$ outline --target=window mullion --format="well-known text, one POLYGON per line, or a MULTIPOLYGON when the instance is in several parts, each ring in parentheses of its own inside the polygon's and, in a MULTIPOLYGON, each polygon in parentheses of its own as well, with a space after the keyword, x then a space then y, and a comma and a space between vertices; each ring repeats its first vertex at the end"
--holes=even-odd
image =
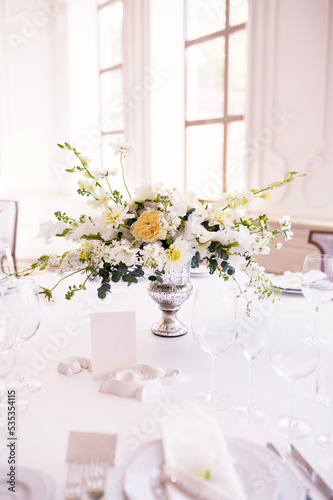
MULTIPOLYGON (((224 118, 227 119, 228 115, 228 101, 229 79, 229 36, 230 14, 230 0, 226 0, 226 24, 225 47, 225 60, 224 83, 224 118)), ((227 158, 228 150, 227 146, 228 136, 228 126, 226 121, 223 130, 223 163, 222 168, 223 188, 223 192, 227 192, 227 158)))

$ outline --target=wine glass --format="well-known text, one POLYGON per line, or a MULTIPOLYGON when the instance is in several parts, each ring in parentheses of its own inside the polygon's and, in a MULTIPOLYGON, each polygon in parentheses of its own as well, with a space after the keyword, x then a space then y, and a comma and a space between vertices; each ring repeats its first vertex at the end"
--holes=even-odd
POLYGON ((15 338, 13 333, 10 327, 9 314, 1 314, 0 317, 0 424, 4 423, 7 416, 6 413, 7 408, 6 401, 6 396, 4 384, 4 378, 9 374, 13 367, 15 363, 15 338))
POLYGON ((315 371, 318 363, 319 355, 319 349, 318 344, 313 342, 313 337, 315 329, 315 322, 312 314, 296 311, 291 311, 278 314, 274 323, 271 334, 270 345, 270 356, 271 364, 277 373, 282 377, 287 379, 291 384, 289 415, 278 420, 278 425, 272 430, 277 433, 288 438, 289 445, 292 444, 294 438, 305 437, 311 433, 311 428, 307 423, 299 420, 293 415, 294 393, 295 384, 296 380, 307 377, 315 371))
POLYGON ((319 397, 329 409, 328 414, 328 418, 326 431, 324 433, 319 435, 317 441, 320 446, 327 451, 332 449, 331 447, 333 443, 333 347, 329 346, 322 350, 320 360, 319 368, 317 373, 316 390, 319 397))
POLYGON ((15 363, 15 339, 12 331, 10 328, 9 315, 4 314, 0 314, 0 454, 6 450, 6 437, 8 413, 7 404, 8 398, 7 400, 6 386, 4 382, 5 377, 10 373, 15 363))
MULTIPOLYGON (((4 299, 5 303, 4 305, 6 312, 10 313, 12 317, 11 321, 16 340, 16 345, 18 349, 17 364, 18 380, 11 383, 11 387, 17 388, 22 396, 41 389, 41 382, 37 380, 27 380, 24 373, 21 361, 21 353, 25 342, 31 338, 39 328, 40 322, 40 307, 36 285, 32 278, 14 278, 6 292, 4 299)), ((23 408, 23 401, 21 405, 23 408)))
POLYGON ((227 281, 214 286, 210 285, 202 286, 198 287, 195 297, 192 314, 192 333, 196 342, 203 351, 211 355, 212 363, 212 386, 210 394, 199 394, 196 399, 197 403, 204 408, 210 410, 224 410, 229 409, 232 405, 233 401, 230 396, 221 394, 217 391, 216 376, 216 368, 217 360, 220 354, 230 348, 234 343, 237 336, 238 321, 236 313, 236 291, 232 283, 227 281))
POLYGON ((322 343, 326 343, 325 339, 319 339, 318 324, 318 316, 321 306, 325 303, 333 299, 333 256, 321 254, 306 255, 301 276, 301 282, 302 292, 305 298, 315 306, 316 334, 316 339, 322 343))
POLYGON ((14 268, 14 264, 11 252, 8 246, 4 242, 0 241, 0 297, 3 298, 3 295, 13 278, 14 277, 8 275, 14 274, 15 270, 14 268))
POLYGON ((248 399, 246 405, 236 408, 236 413, 239 420, 248 423, 255 423, 263 421, 266 415, 266 411, 262 408, 253 403, 253 385, 252 381, 253 363, 264 347, 266 342, 266 332, 268 320, 267 316, 255 308, 255 303, 252 303, 252 311, 250 317, 240 313, 240 319, 238 339, 245 357, 248 362, 248 399))

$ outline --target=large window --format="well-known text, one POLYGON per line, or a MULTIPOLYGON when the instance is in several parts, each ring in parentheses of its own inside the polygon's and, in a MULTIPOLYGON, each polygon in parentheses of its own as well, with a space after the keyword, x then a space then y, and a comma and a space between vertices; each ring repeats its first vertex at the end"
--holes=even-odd
POLYGON ((203 199, 217 199, 223 191, 237 187, 243 172, 243 164, 242 145, 245 139, 246 71, 247 62, 246 54, 247 50, 246 23, 248 15, 247 0, 185 0, 185 187, 193 190, 203 199))
POLYGON ((100 0, 98 7, 99 35, 99 64, 100 86, 100 105, 101 153, 102 165, 110 167, 116 162, 115 158, 110 147, 110 142, 124 135, 123 83, 123 0, 100 0))

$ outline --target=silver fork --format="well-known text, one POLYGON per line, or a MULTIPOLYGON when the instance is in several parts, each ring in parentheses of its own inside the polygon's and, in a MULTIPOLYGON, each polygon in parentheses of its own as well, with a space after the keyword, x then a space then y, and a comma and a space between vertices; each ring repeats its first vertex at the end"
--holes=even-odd
POLYGON ((68 468, 66 483, 64 494, 66 500, 81 500, 83 491, 83 465, 78 463, 72 462, 74 463, 69 463, 68 468))
POLYGON ((90 464, 85 479, 85 489, 89 500, 98 500, 103 497, 105 489, 105 484, 109 465, 108 462, 101 460, 93 459, 90 464))

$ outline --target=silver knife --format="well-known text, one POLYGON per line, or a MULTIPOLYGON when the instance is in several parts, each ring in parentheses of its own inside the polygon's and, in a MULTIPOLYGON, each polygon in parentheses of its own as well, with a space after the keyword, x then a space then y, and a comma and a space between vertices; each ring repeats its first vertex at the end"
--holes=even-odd
POLYGON ((305 482, 304 477, 299 469, 295 467, 295 464, 292 464, 290 460, 286 459, 286 457, 282 456, 280 452, 278 450, 272 443, 268 442, 269 443, 266 443, 267 448, 276 454, 285 465, 289 465, 292 471, 295 475, 300 483, 302 487, 304 492, 302 495, 302 500, 313 500, 310 489, 309 488, 305 482))
POLYGON ((317 487, 319 491, 325 495, 329 500, 333 500, 333 490, 322 478, 305 459, 293 445, 291 445, 291 452, 296 464, 304 470, 313 484, 317 487))

